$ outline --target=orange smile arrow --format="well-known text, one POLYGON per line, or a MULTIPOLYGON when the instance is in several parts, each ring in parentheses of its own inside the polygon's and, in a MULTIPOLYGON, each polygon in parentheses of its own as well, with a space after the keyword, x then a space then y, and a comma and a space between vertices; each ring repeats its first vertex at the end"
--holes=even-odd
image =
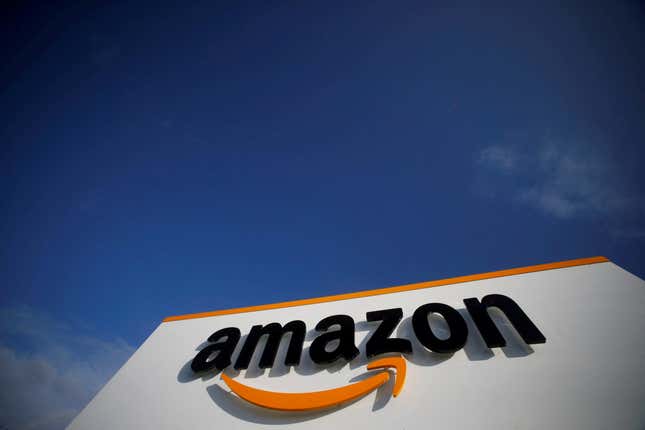
MULTIPOLYGON (((262 407, 285 411, 304 411, 325 408, 358 398, 381 386, 389 380, 391 374, 386 371, 376 374, 364 380, 345 386, 328 390, 303 393, 285 393, 260 390, 240 383, 223 374, 220 376, 235 394, 249 402, 262 407)), ((406 369, 406 364, 404 359, 400 357, 389 357, 374 361, 367 366, 368 370, 394 367, 396 371, 395 383, 392 396, 396 397, 402 389, 405 381, 406 369)))

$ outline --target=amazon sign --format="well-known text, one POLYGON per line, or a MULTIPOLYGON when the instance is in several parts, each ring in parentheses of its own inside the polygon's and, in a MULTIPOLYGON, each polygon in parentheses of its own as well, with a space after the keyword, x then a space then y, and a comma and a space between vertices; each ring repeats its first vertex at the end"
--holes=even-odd
MULTIPOLYGON (((69 426, 67 430, 156 430, 269 429, 309 430, 348 429, 393 430, 473 428, 485 430, 514 429, 645 429, 645 282, 603 257, 590 257, 449 278, 289 301, 167 316, 69 426)), ((202 297, 204 308, 232 298, 222 295, 238 293, 230 285, 218 284, 209 297, 202 297)), ((178 306, 190 306, 178 287, 178 306)))
MULTIPOLYGON (((358 397, 387 382, 389 373, 381 373, 370 378, 341 389, 298 394, 273 392, 255 389, 235 381, 226 375, 221 375, 224 382, 243 399, 260 406, 280 410, 308 410, 324 408, 358 397)), ((460 313, 449 305, 434 302, 420 305, 411 316, 414 335, 427 350, 437 353, 454 353, 465 346, 468 336, 468 326, 460 313), (428 316, 435 313, 444 319, 451 334, 446 338, 440 338, 433 332, 428 316)), ((462 300, 488 348, 505 347, 506 341, 488 313, 488 308, 494 307, 503 312, 522 339, 528 344, 546 343, 546 338, 516 302, 506 295, 490 294, 481 299, 469 298, 462 300)), ((296 366, 300 364, 307 327, 302 320, 293 320, 284 325, 274 322, 263 325, 255 325, 251 328, 233 365, 234 370, 247 369, 262 337, 267 337, 260 358, 259 367, 264 369, 273 367, 282 337, 290 333, 288 347, 284 361, 285 366, 296 366)), ((355 341, 355 321, 350 315, 338 314, 325 317, 316 324, 315 330, 319 333, 310 345, 309 354, 312 361, 319 365, 326 365, 341 360, 349 362, 360 354, 355 341)), ((391 336, 403 317, 402 308, 393 308, 366 312, 366 322, 378 323, 366 342, 366 354, 368 359, 384 354, 412 354, 412 342, 408 339, 391 336)), ((193 372, 200 374, 207 372, 224 370, 232 364, 232 355, 241 337, 241 330, 236 327, 228 327, 216 331, 207 339, 208 345, 199 351, 190 364, 193 372)), ((395 397, 400 392, 405 376, 405 362, 400 358, 390 357, 369 363, 368 370, 390 367, 397 369, 398 377, 394 392, 395 397)))

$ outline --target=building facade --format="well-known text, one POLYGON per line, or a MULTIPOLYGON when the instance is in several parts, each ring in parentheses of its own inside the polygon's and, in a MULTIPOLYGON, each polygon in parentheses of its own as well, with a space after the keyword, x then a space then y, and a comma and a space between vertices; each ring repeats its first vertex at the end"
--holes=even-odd
POLYGON ((362 428, 379 429, 456 428, 523 428, 645 429, 645 282, 601 256, 349 294, 167 318, 67 428, 72 429, 258 429, 269 425, 297 429, 362 428))

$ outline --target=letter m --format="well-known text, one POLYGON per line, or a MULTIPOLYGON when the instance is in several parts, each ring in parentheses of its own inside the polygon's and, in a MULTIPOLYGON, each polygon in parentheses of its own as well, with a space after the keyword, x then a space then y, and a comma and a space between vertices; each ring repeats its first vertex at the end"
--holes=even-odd
POLYGON ((262 336, 267 335, 265 347, 260 359, 259 367, 263 369, 272 367, 282 338, 287 333, 291 334, 289 345, 285 359, 285 365, 290 366, 299 364, 306 331, 306 326, 304 322, 299 320, 294 320, 283 326, 278 323, 271 323, 265 326, 259 325, 253 326, 246 339, 234 366, 236 370, 247 369, 249 365, 254 352, 262 336))

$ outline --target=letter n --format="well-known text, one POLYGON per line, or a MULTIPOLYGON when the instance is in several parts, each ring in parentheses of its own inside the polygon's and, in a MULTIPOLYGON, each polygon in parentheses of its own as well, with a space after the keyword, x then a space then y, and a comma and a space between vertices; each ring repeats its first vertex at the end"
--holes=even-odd
POLYGON ((477 298, 472 298, 464 299, 464 303, 468 311, 473 319, 486 344, 489 348, 506 346, 506 341, 494 323, 487 310, 490 307, 495 307, 503 312, 522 338, 528 344, 538 344, 546 342, 546 338, 518 305, 517 303, 507 296, 496 294, 486 295, 480 302, 477 298))

